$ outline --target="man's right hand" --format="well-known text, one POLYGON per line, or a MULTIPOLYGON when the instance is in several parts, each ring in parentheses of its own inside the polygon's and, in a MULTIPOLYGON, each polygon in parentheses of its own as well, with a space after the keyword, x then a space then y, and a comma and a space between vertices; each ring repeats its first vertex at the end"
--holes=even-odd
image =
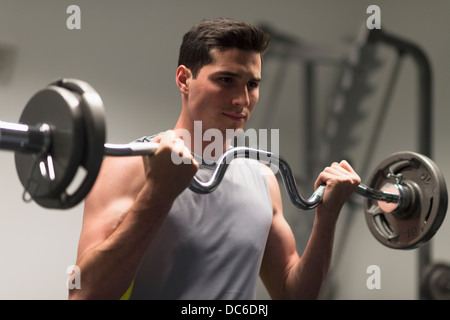
POLYGON ((151 184, 151 188, 153 196, 161 197, 169 200, 174 201, 177 196, 187 188, 198 169, 199 165, 189 150, 181 139, 176 137, 176 133, 172 130, 168 130, 163 134, 154 138, 151 142, 159 143, 159 147, 153 155, 149 156, 143 156, 146 182, 151 184))

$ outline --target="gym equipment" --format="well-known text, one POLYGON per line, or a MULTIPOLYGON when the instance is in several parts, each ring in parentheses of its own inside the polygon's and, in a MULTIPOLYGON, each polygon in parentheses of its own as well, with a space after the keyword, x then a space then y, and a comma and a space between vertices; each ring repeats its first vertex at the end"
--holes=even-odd
MULTIPOLYGON (((88 83, 75 79, 60 79, 38 92, 30 99, 17 123, 0 122, 0 149, 15 151, 15 161, 17 173, 25 190, 24 199, 33 200, 38 204, 47 208, 68 209, 76 205, 82 201, 90 190, 96 179, 104 156, 129 156, 152 155, 159 145, 155 143, 141 143, 117 144, 105 143, 105 122, 103 102, 98 94, 88 83), (72 183, 80 168, 85 170, 84 179, 72 193, 72 183)), ((448 198, 444 176, 430 158, 409 152, 403 152, 390 157, 380 164, 369 181, 369 187, 361 183, 355 192, 366 198, 366 214, 369 227, 379 241, 388 247, 401 249, 417 247, 430 239, 439 228, 446 214, 448 198)), ((194 177, 189 187, 192 191, 203 194, 212 192, 218 187, 231 161, 236 158, 245 157, 255 159, 278 167, 291 202, 299 209, 306 210, 315 208, 320 203, 325 187, 319 187, 308 200, 299 195, 295 179, 286 160, 274 153, 245 147, 238 147, 229 150, 222 155, 210 180, 206 182, 194 177)))
POLYGON ((421 288, 423 292, 423 298, 431 300, 450 300, 450 265, 443 263, 435 263, 425 267, 424 275, 421 280, 421 288))
POLYGON ((399 193, 401 201, 394 205, 385 203, 372 199, 365 200, 365 215, 368 226, 375 238, 383 244, 393 248, 414 248, 430 240, 442 224, 447 208, 448 199, 446 185, 442 174, 436 164, 427 157, 417 153, 409 152, 400 152, 392 155, 380 163, 369 178, 369 187, 384 190, 392 190, 399 193))

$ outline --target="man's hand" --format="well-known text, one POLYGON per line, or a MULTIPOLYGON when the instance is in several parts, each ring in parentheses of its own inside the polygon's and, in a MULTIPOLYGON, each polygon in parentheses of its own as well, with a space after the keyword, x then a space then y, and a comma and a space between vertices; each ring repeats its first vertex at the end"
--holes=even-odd
POLYGON ((322 201, 318 208, 317 214, 318 213, 322 212, 331 218, 337 218, 341 209, 344 204, 350 197, 354 191, 361 182, 360 178, 347 161, 342 161, 339 163, 334 163, 329 167, 325 168, 320 174, 315 183, 315 189, 321 185, 326 185, 326 187, 322 201))
POLYGON ((199 165, 181 139, 177 138, 174 130, 167 130, 164 134, 153 139, 152 142, 159 143, 159 147, 153 155, 143 157, 145 172, 146 182, 152 185, 151 189, 153 194, 168 199, 174 200, 180 193, 186 189, 197 171, 199 167, 199 165), (181 160, 181 161, 174 161, 174 159, 181 160))

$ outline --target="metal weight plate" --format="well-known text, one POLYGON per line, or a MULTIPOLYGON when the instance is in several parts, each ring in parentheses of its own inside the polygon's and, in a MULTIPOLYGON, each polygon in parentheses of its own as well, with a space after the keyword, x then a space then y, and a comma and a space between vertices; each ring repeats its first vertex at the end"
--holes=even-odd
POLYGON ((45 124, 50 125, 51 141, 49 150, 44 154, 31 154, 15 153, 16 169, 20 180, 30 198, 40 205, 47 208, 66 209, 73 207, 82 201, 90 191, 97 177, 103 158, 106 128, 103 103, 97 92, 87 83, 79 80, 71 79, 62 79, 53 83, 33 96, 25 107, 20 119, 20 123, 32 125, 45 124), (84 167, 84 177, 74 190, 70 190, 73 186, 77 173, 84 167))
POLYGON ((389 248, 400 249, 410 249, 418 247, 431 239, 440 227, 446 215, 448 200, 447 188, 443 174, 433 161, 427 157, 413 152, 399 152, 392 155, 380 163, 373 172, 368 181, 368 186, 378 190, 387 185, 399 183, 408 193, 410 197, 409 201, 401 208, 395 212, 385 212, 386 208, 390 208, 383 203, 379 203, 377 200, 365 199, 365 213, 366 221, 371 232, 378 241, 389 248))
POLYGON ((25 124, 31 125, 47 123, 51 130, 51 143, 49 153, 40 155, 36 154, 15 153, 16 170, 20 180, 26 191, 33 200, 44 207, 55 207, 54 199, 59 199, 60 194, 64 192, 75 176, 82 157, 83 143, 83 134, 82 114, 79 108, 79 99, 68 90, 54 86, 50 86, 38 92, 30 99, 22 113, 19 122, 25 124))
POLYGON ((87 83, 83 81, 75 79, 62 79, 55 82, 54 85, 60 86, 65 88, 80 96, 80 103, 79 107, 82 113, 83 126, 84 130, 83 135, 83 153, 81 165, 85 170, 85 174, 83 179, 74 192, 67 193, 64 198, 64 207, 69 208, 75 206, 85 198, 95 182, 99 172, 104 155, 104 146, 106 139, 106 127, 103 102, 99 94, 87 83))

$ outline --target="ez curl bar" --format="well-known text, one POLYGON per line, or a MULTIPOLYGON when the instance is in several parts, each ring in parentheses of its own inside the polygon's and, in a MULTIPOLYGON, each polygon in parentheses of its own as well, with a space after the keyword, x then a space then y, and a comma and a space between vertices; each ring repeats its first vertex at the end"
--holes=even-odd
MULTIPOLYGON (((0 149, 14 151, 16 170, 24 189, 24 200, 33 200, 39 205, 46 208, 66 209, 76 206, 85 198, 95 182, 104 156, 129 156, 152 155, 159 145, 155 143, 105 144, 106 129, 103 103, 98 93, 86 82, 73 79, 60 79, 38 92, 30 99, 22 113, 18 123, 9 123, 0 121, 0 149), (68 191, 80 167, 84 168, 85 176, 74 192, 68 191)), ((391 248, 403 249, 418 247, 431 239, 442 224, 447 210, 448 197, 445 180, 440 170, 432 160, 422 155, 411 152, 400 152, 392 155, 382 162, 370 176, 368 186, 360 184, 354 192, 365 197, 365 216, 370 230, 377 240, 391 248)), ((315 208, 320 202, 324 191, 324 186, 319 187, 310 198, 305 199, 299 195, 297 184, 288 163, 279 155, 266 151, 243 147, 238 147, 226 151, 218 161, 214 172, 210 180, 205 182, 195 177, 189 187, 194 192, 204 194, 212 192, 218 187, 230 162, 235 158, 245 157, 264 162, 270 159, 270 163, 278 166, 286 191, 292 203, 299 209, 308 210, 315 208)))

